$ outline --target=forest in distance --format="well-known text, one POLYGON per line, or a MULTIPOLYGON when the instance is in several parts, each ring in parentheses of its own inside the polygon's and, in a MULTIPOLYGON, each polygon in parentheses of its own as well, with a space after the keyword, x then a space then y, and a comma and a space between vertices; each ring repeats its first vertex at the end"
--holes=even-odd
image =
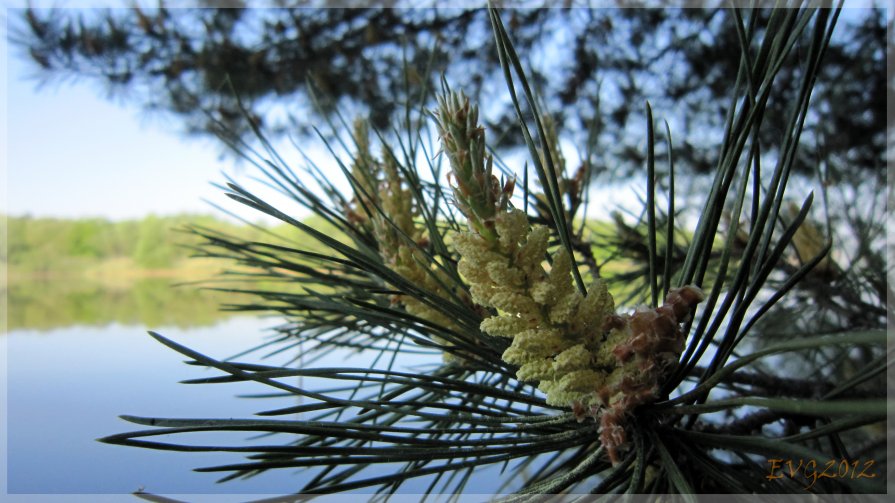
POLYGON ((233 223, 208 215, 181 214, 168 216, 149 215, 140 219, 116 221, 100 218, 67 219, 24 216, 11 216, 6 218, 8 247, 6 261, 11 282, 43 276, 49 278, 67 278, 89 276, 101 276, 103 271, 113 271, 117 275, 163 275, 162 271, 194 269, 208 269, 201 266, 201 261, 187 261, 191 254, 190 247, 195 246, 201 238, 187 231, 188 226, 197 226, 249 240, 258 239, 263 231, 255 227, 233 223))
MULTIPOLYGON (((271 233, 287 241, 309 241, 295 228, 287 224, 269 225, 258 223, 252 225, 229 222, 210 215, 181 214, 166 216, 149 215, 141 219, 115 221, 101 218, 85 218, 73 219, 21 216, 0 217, 5 222, 8 244, 3 263, 8 268, 7 277, 10 284, 45 279, 100 280, 107 284, 120 280, 153 277, 170 277, 197 281, 233 262, 204 257, 195 257, 195 249, 204 238, 189 229, 231 236, 243 241, 258 241, 271 233)), ((310 227, 339 239, 341 234, 319 216, 311 216, 302 221, 310 227)), ((592 220, 586 224, 594 230, 627 227, 619 215, 614 223, 592 220)), ((596 256, 606 255, 594 249, 596 256)))
POLYGON ((7 330, 28 329, 40 331, 73 326, 103 326, 113 323, 154 327, 164 326, 193 327, 210 325, 228 315, 220 306, 233 297, 199 286, 206 286, 225 269, 226 262, 218 258, 196 257, 193 249, 203 238, 186 230, 191 226, 248 240, 258 240, 267 230, 285 237, 293 233, 277 226, 253 226, 228 222, 210 215, 181 214, 166 216, 150 215, 140 219, 116 221, 100 218, 67 219, 24 216, 4 217, 8 244, 3 262, 6 295, 8 300, 7 330))
MULTIPOLYGON (((317 244, 289 225, 239 224, 210 215, 180 214, 164 216, 151 215, 138 219, 114 221, 102 218, 81 218, 75 219, 21 216, 4 217, 8 246, 2 264, 8 301, 7 330, 27 329, 40 331, 73 326, 104 326, 111 323, 148 327, 175 326, 183 328, 210 325, 233 313, 221 308, 226 304, 238 304, 241 298, 211 288, 238 288, 248 286, 239 276, 222 276, 222 271, 239 269, 226 259, 196 256, 196 248, 204 238, 188 229, 229 235, 245 241, 262 241, 274 233, 286 242, 297 241, 312 248, 317 244)), ((303 222, 338 239, 341 234, 319 216, 311 216, 303 222)), ((589 222, 590 228, 607 230, 624 225, 620 219, 613 224, 597 220, 589 222)), ((594 249, 595 256, 605 260, 605 250, 594 249)))

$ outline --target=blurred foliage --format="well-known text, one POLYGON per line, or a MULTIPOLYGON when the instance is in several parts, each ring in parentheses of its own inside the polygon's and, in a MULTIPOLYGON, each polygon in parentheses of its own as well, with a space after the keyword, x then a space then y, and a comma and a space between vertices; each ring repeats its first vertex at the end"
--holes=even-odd
POLYGON ((211 325, 228 314, 218 308, 224 297, 218 293, 199 290, 190 286, 175 287, 169 278, 140 278, 127 283, 113 286, 100 281, 62 281, 34 280, 10 285, 7 292, 8 306, 7 330, 27 329, 32 330, 46 330, 71 326, 105 326, 113 323, 132 326, 163 327, 177 326, 182 328, 211 325))
MULTIPOLYGON (((138 324, 150 327, 173 326, 183 327, 209 325, 226 315, 221 306, 234 298, 208 289, 196 289, 195 281, 209 286, 230 280, 221 276, 225 262, 211 258, 190 258, 200 253, 194 248, 202 239, 186 229, 203 229, 207 232, 222 232, 251 241, 278 235, 282 243, 297 238, 300 234, 284 225, 266 227, 242 225, 203 215, 150 216, 137 220, 113 221, 98 218, 80 219, 36 218, 26 216, 5 218, 7 245, 3 264, 6 281, 3 286, 7 297, 6 325, 8 330, 25 329, 43 330, 75 325, 138 324)), ((319 219, 310 217, 311 224, 319 219)))
MULTIPOLYGON (((101 275, 104 261, 122 258, 131 259, 135 269, 157 269, 177 267, 192 254, 190 247, 200 242, 195 236, 185 231, 188 226, 202 226, 233 234, 249 240, 259 238, 264 231, 245 225, 239 225, 209 216, 184 214, 173 216, 159 216, 151 215, 139 220, 114 221, 96 218, 78 219, 39 218, 27 216, 7 217, 7 263, 12 281, 23 275, 45 274, 57 277, 79 277, 90 271, 101 275)), ((127 273, 119 268, 114 274, 127 273)))
MULTIPOLYGON (((484 115, 495 145, 521 145, 521 138, 510 134, 517 121, 503 88, 486 11, 481 8, 419 8, 444 4, 393 2, 378 8, 320 8, 319 1, 284 1, 279 9, 179 9, 138 7, 124 10, 24 9, 11 18, 12 41, 28 54, 41 80, 84 78, 154 113, 174 114, 190 133, 218 135, 224 130, 245 139, 259 125, 270 135, 312 131, 309 116, 330 116, 337 110, 367 115, 375 129, 388 130, 391 118, 403 118, 406 103, 433 105, 431 91, 442 74, 464 83, 464 92, 488 106, 484 115)), ((668 117, 676 136, 676 160, 680 174, 709 172, 716 167, 712 149, 721 140, 728 101, 740 66, 740 46, 730 10, 716 8, 727 4, 716 0, 700 8, 671 9, 537 8, 503 10, 518 49, 532 56, 528 76, 568 138, 578 146, 593 175, 616 180, 643 168, 645 159, 640 136, 641 104, 649 98, 658 117, 668 117)), ((812 97, 816 112, 806 120, 794 170, 808 173, 818 157, 825 157, 849 183, 868 177, 884 179, 885 103, 891 81, 886 72, 887 22, 884 9, 849 9, 830 43, 812 97)), ((798 62, 810 45, 807 35, 800 38, 779 71, 780 81, 768 98, 761 138, 771 154, 797 96, 799 77, 806 69, 798 62)), ((770 12, 764 10, 748 29, 765 30, 770 12)), ((586 7, 589 2, 567 2, 565 6, 586 7)))

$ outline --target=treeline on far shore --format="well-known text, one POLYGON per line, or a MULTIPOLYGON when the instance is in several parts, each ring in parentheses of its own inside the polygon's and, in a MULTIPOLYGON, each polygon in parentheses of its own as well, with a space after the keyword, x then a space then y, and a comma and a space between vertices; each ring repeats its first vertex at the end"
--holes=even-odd
MULTIPOLYGON (((302 283, 268 283, 265 279, 220 274, 223 270, 240 271, 244 268, 232 260, 194 257, 202 238, 190 232, 189 228, 201 228, 249 241, 272 242, 271 233, 281 238, 284 245, 324 253, 328 251, 321 244, 288 224, 270 226, 241 224, 206 215, 183 214, 172 216, 149 216, 136 220, 114 221, 99 218, 79 219, 40 218, 24 216, 0 217, 0 225, 6 225, 7 248, 0 275, 8 280, 4 290, 8 301, 7 328, 43 330, 78 325, 98 326, 113 323, 154 327, 177 325, 185 327, 211 324, 227 315, 220 307, 233 307, 253 299, 249 296, 232 292, 247 286, 242 280, 250 281, 252 289, 274 288, 280 292, 302 287, 302 283)), ((320 217, 311 217, 303 223, 337 239, 345 238, 320 217)), ((605 232, 610 224, 592 221, 592 226, 605 232)), ((594 256, 605 259, 605 251, 594 249, 594 256)), ((326 285, 315 285, 317 291, 326 291, 326 285)))
POLYGON ((233 279, 218 281, 223 270, 235 268, 232 261, 210 258, 195 258, 195 248, 203 239, 187 229, 198 227, 249 241, 270 240, 269 231, 288 240, 306 240, 293 228, 286 225, 254 227, 206 215, 182 214, 171 216, 148 216, 137 220, 114 221, 99 218, 69 219, 17 216, 0 218, 0 223, 6 226, 7 247, 0 276, 9 280, 3 285, 8 303, 5 330, 29 329, 40 331, 72 326, 103 326, 113 323, 151 327, 174 326, 189 327, 213 324, 229 314, 220 307, 246 300, 244 296, 215 291, 214 288, 237 288, 241 285, 233 279))
MULTIPOLYGON (((111 274, 116 275, 164 275, 166 270, 200 269, 207 270, 210 266, 207 260, 188 260, 196 252, 190 248, 200 243, 201 238, 186 230, 192 226, 199 226, 247 240, 263 239, 264 231, 250 225, 229 222, 209 215, 180 214, 171 216, 147 216, 141 219, 116 221, 99 218, 66 219, 23 216, 10 216, 5 218, 7 242, 6 264, 10 281, 22 278, 29 279, 111 274)), ((296 234, 287 225, 265 228, 282 235, 296 234)))
MULTIPOLYGON (((203 239, 188 229, 199 228, 249 241, 271 242, 272 234, 280 237, 282 244, 308 250, 323 253, 328 252, 323 245, 288 224, 271 225, 238 223, 210 215, 194 214, 179 214, 170 216, 151 215, 138 219, 116 221, 100 218, 67 219, 24 216, 0 216, 0 226, 5 225, 7 247, 2 266, 10 283, 43 279, 90 278, 111 281, 146 277, 175 276, 185 279, 207 278, 210 272, 233 267, 234 262, 218 259, 195 259, 196 249, 203 239)), ((344 237, 319 215, 303 220, 307 225, 337 239, 344 237)), ((589 227, 601 233, 613 228, 611 222, 589 221, 589 227)), ((607 251, 594 248, 594 255, 603 259, 607 251)))

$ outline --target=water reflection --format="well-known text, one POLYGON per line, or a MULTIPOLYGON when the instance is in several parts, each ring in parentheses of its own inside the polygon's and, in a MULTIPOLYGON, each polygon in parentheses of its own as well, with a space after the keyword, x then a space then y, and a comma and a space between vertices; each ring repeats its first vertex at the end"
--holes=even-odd
MULTIPOLYGON (((7 352, 8 407, 5 412, 8 431, 5 453, 7 464, 7 489, 10 494, 121 494, 141 489, 161 493, 240 493, 279 494, 296 482, 294 473, 269 473, 246 482, 216 485, 217 474, 194 474, 192 468, 220 463, 222 457, 210 452, 179 456, 174 453, 112 446, 98 442, 94 439, 133 428, 117 417, 121 414, 164 415, 175 417, 250 417, 261 408, 293 405, 294 399, 244 400, 233 395, 257 391, 256 387, 239 383, 226 386, 186 386, 177 381, 210 375, 207 369, 182 364, 183 357, 152 340, 142 327, 113 324, 103 327, 80 326, 42 331, 18 329, 10 331, 0 342, 7 352)), ((210 327, 183 329, 161 326, 160 331, 179 341, 221 359, 263 341, 271 320, 231 317, 210 327)), ((243 458, 235 454, 228 459, 235 462, 243 458)))
MULTIPOLYGON (((123 494, 138 490, 159 494, 185 494, 184 501, 200 501, 196 494, 219 494, 208 501, 221 501, 220 495, 241 494, 240 501, 287 493, 305 485, 316 472, 312 470, 273 470, 252 478, 216 484, 222 473, 193 473, 194 468, 246 461, 242 453, 199 452, 177 453, 96 443, 95 439, 135 428, 117 417, 122 414, 171 417, 251 418, 259 411, 303 404, 301 396, 256 396, 270 390, 253 382, 222 385, 182 385, 179 381, 219 375, 215 370, 183 364, 184 357, 149 338, 142 327, 111 323, 105 327, 79 326, 39 331, 24 329, 11 330, 0 342, 9 355, 6 371, 8 390, 7 490, 11 494, 123 494)), ((234 316, 208 327, 183 329, 167 326, 158 328, 161 334, 215 358, 223 359, 268 340, 279 320, 234 316)), ((229 444, 246 446, 282 442, 286 445, 295 438, 287 436, 256 437, 254 433, 198 433, 188 442, 199 445, 229 444)), ((315 365, 372 368, 376 355, 340 348, 315 365)), ((256 354, 239 360, 276 365, 299 355, 285 353, 268 359, 256 354)), ((313 389, 323 386, 319 379, 295 379, 294 384, 313 389)), ((406 365, 430 364, 441 359, 437 356, 424 360, 407 361, 406 365)), ((406 485, 415 493, 426 490, 422 481, 406 485)), ((368 473, 385 476, 391 467, 378 466, 368 473)), ((470 486, 481 492, 491 492, 493 486, 470 486)), ((489 481, 499 480, 493 467, 489 481)))
POLYGON ((43 280, 19 281, 8 285, 8 330, 26 329, 43 331, 73 326, 104 326, 114 323, 152 328, 163 326, 174 326, 180 328, 209 326, 225 318, 228 314, 217 307, 226 300, 233 301, 233 296, 207 290, 201 290, 193 285, 175 286, 177 281, 170 278, 141 278, 119 284, 80 280, 43 280))

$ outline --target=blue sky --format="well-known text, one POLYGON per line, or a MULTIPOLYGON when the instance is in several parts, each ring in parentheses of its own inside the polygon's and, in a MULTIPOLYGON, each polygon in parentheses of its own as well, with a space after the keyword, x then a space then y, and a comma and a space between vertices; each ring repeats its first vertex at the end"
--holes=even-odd
MULTIPOLYGON (((211 182, 222 182, 224 172, 244 183, 253 172, 249 166, 237 168, 232 158, 220 156, 221 146, 210 139, 184 138, 180 123, 173 118, 146 114, 134 103, 116 103, 106 99, 101 88, 92 82, 52 82, 38 89, 33 66, 23 58, 21 49, 8 46, 5 36, 0 39, 0 52, 5 58, 0 93, 7 97, 0 104, 0 112, 7 122, 0 124, 0 146, 5 153, 5 197, 1 197, 0 210, 8 214, 75 218, 93 216, 116 219, 137 218, 150 213, 215 212, 203 199, 211 200, 256 221, 257 215, 228 200, 211 182)), ((6 20, 13 23, 17 12, 8 10, 6 20)), ((321 159, 320 147, 311 151, 312 158, 321 159)), ((3 189, 4 176, 0 176, 0 197, 3 189)), ((284 152, 294 151, 286 145, 284 152)))
MULTIPOLYGON (((225 205, 229 209, 238 208, 209 183, 223 181, 225 172, 241 182, 249 177, 249 167, 237 168, 231 158, 220 158, 221 147, 210 139, 182 138, 181 126, 176 120, 155 115, 148 116, 135 104, 116 103, 104 98, 104 90, 90 82, 52 82, 39 88, 32 66, 23 58, 20 48, 8 45, 5 36, 0 41, 0 52, 6 57, 3 83, 5 95, 0 112, 6 119, 2 133, 2 149, 5 153, 6 195, 2 210, 8 214, 75 218, 93 216, 117 219, 137 218, 150 213, 167 214, 182 212, 215 212, 202 198, 225 205)), ((254 212, 239 212, 255 221, 254 212)), ((15 12, 7 11, 8 18, 15 17, 15 12)))
MULTIPOLYGON (((238 167, 231 157, 220 157, 221 145, 208 138, 183 137, 182 126, 175 118, 142 112, 138 103, 107 100, 103 88, 92 81, 53 81, 38 88, 39 81, 34 78, 36 69, 24 56, 21 49, 7 44, 6 37, 1 37, 0 51, 6 58, 7 68, 0 86, 6 85, 2 114, 7 118, 8 129, 1 137, 5 141, 7 194, 0 210, 8 214, 71 218, 100 217, 115 219, 139 218, 149 213, 170 214, 185 212, 220 213, 202 200, 210 200, 253 221, 260 215, 231 201, 210 183, 224 181, 223 172, 255 189, 248 179, 255 174, 254 168, 244 165, 238 167)), ((323 145, 307 146, 309 156, 320 166, 332 165, 323 145)), ((299 218, 308 213, 294 206, 282 206, 283 199, 271 196, 268 191, 264 198, 299 218)), ((300 157, 289 143, 284 141, 280 153, 300 166, 300 157)), ((570 164, 574 166, 575 148, 564 148, 570 164)), ((17 11, 9 9, 6 18, 10 24, 17 22, 17 11)), ((69 6, 86 4, 78 1, 62 4, 69 6)), ((47 7, 48 2, 36 1, 38 7, 47 7)), ((108 5, 110 2, 85 2, 108 5)))
MULTIPOLYGON (((103 88, 91 81, 52 81, 40 87, 34 66, 24 57, 21 48, 8 45, 4 36, 0 42, 0 53, 6 56, 6 77, 0 84, 6 86, 2 114, 7 118, 8 130, 1 136, 5 142, 7 195, 0 210, 7 214, 65 218, 100 217, 118 220, 142 217, 147 214, 202 213, 221 214, 202 199, 210 200, 252 221, 259 220, 259 214, 229 200, 211 182, 224 182, 224 173, 254 189, 249 179, 255 172, 252 166, 238 164, 230 157, 221 157, 221 146, 210 139, 183 137, 181 124, 174 118, 142 112, 138 104, 106 99, 103 88)), ((318 165, 326 166, 330 156, 321 144, 309 146, 308 154, 318 165)), ((303 209, 281 205, 284 201, 267 192, 267 200, 299 217, 308 214, 303 209)), ((288 159, 297 161, 301 158, 287 141, 279 151, 288 159)), ((13 23, 17 12, 9 10, 7 18, 13 23)))

